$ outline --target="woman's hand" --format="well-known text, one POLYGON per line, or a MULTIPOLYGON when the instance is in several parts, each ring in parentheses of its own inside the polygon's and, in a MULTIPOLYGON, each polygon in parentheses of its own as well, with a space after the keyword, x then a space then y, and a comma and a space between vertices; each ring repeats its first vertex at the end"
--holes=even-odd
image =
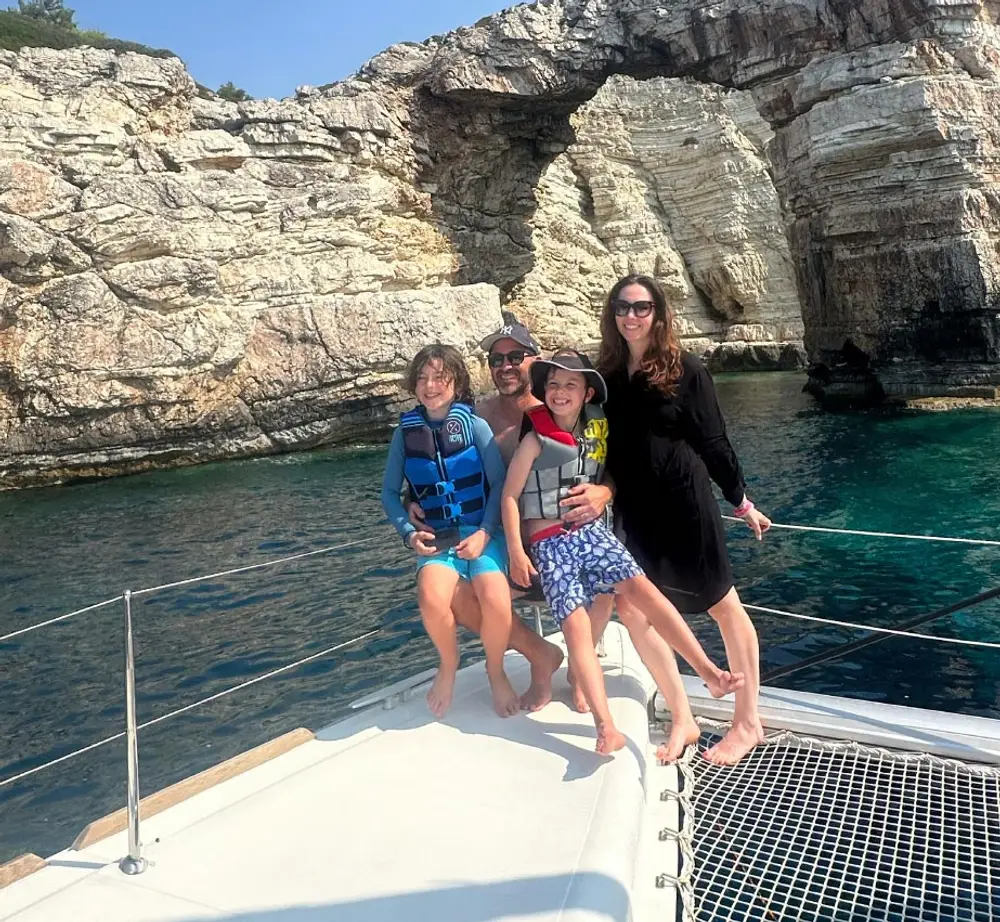
POLYGON ((772 524, 770 519, 756 508, 753 508, 742 517, 745 523, 754 533, 757 540, 761 540, 764 533, 768 531, 772 524))
POLYGON ((456 554, 460 559, 471 560, 478 558, 483 552, 489 540, 489 535, 482 529, 477 529, 473 534, 459 542, 455 547, 456 554))
POLYGON ((608 487, 598 484, 581 484, 570 489, 564 499, 560 501, 560 505, 564 512, 561 520, 568 524, 582 524, 600 519, 612 497, 612 492, 608 487))
POLYGON ((510 578, 515 585, 525 588, 530 587, 532 583, 531 576, 537 575, 537 571, 531 562, 527 554, 522 551, 520 554, 516 554, 511 557, 509 567, 509 574, 510 578))
POLYGON ((408 541, 409 546, 419 555, 424 556, 432 556, 438 553, 437 549, 427 544, 434 541, 435 535, 431 532, 419 530, 409 534, 408 541))

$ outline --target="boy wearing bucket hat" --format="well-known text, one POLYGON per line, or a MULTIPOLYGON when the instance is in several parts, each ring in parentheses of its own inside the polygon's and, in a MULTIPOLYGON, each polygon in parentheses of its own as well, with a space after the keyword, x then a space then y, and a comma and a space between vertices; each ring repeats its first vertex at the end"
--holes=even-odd
MULTIPOLYGON (((587 610, 598 594, 620 594, 644 613, 657 632, 692 665, 716 697, 742 686, 743 677, 722 670, 710 660, 676 609, 656 590, 624 546, 599 520, 578 526, 564 524, 560 501, 573 486, 600 481, 606 457, 608 426, 600 407, 607 395, 606 384, 585 355, 574 350, 559 350, 549 360, 537 359, 531 367, 532 394, 544 404, 526 413, 531 425, 513 456, 503 490, 502 511, 510 561, 510 576, 517 584, 528 585, 532 573, 537 573, 553 617, 566 639, 572 669, 594 716, 597 732, 597 752, 607 754, 622 748, 626 741, 611 718, 601 667, 594 647, 587 610), (522 525, 531 553, 526 552, 522 537, 522 525)), ((670 707, 685 693, 678 677, 676 687, 662 689, 670 707)))

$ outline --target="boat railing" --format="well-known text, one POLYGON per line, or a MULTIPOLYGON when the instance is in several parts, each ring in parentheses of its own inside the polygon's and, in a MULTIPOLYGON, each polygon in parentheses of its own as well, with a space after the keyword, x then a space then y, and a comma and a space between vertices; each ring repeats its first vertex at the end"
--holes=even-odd
MULTIPOLYGON (((115 597, 0 635, 1 644, 43 628, 116 604, 122 604, 123 617, 126 726, 122 731, 1 780, 0 788, 7 787, 46 769, 125 738, 127 755, 127 786, 126 790, 128 853, 119 863, 120 870, 129 875, 141 873, 146 867, 140 835, 139 759, 138 732, 336 652, 371 639, 383 630, 378 627, 141 723, 137 721, 135 666, 133 635, 133 599, 214 579, 255 571, 364 546, 386 538, 383 532, 362 539, 170 582, 137 590, 126 589, 115 597)), ((761 678, 765 682, 838 657, 894 636, 987 649, 1000 649, 1000 642, 944 637, 916 632, 909 629, 1000 596, 999 586, 938 610, 910 619, 895 627, 881 627, 801 614, 743 602, 747 609, 767 614, 867 632, 867 636, 765 674, 761 678)), ((935 541, 979 546, 1000 547, 996 540, 901 534, 815 526, 772 524, 774 529, 919 541, 935 541)), ((542 605, 528 603, 532 606, 536 630, 542 634, 542 605)), ((728 521, 740 521, 724 516, 728 521)))

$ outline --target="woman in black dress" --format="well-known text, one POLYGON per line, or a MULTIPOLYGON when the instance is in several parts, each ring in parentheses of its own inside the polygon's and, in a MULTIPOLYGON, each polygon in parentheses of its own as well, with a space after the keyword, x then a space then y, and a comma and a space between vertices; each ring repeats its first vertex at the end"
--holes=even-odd
POLYGON ((610 392, 604 409, 609 420, 608 471, 615 487, 616 530, 649 577, 682 613, 708 612, 720 627, 732 671, 745 673, 745 687, 736 693, 733 725, 724 738, 705 755, 713 762, 733 765, 764 738, 756 703, 759 689, 759 646, 756 631, 734 588, 723 524, 711 485, 713 480, 759 540, 772 523, 746 499, 742 469, 729 441, 711 377, 698 358, 682 352, 662 288, 651 277, 631 275, 619 281, 610 292, 601 320, 602 341, 599 365, 610 392))

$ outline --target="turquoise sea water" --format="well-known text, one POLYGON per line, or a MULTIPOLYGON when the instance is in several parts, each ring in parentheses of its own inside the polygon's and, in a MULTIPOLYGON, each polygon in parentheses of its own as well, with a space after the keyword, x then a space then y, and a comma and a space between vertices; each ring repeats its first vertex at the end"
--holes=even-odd
MULTIPOLYGON (((433 652, 418 623, 410 557, 383 521, 378 495, 384 447, 228 463, 0 496, 0 634, 122 592, 372 536, 372 543, 274 568, 220 578, 139 598, 135 604, 139 720, 147 720, 377 627, 376 637, 211 703, 140 733, 142 791, 148 793, 298 726, 319 727, 342 715, 351 699, 434 664, 433 652)), ((798 374, 721 376, 717 383, 734 442, 747 470, 750 495, 778 522, 997 539, 1000 534, 1000 413, 992 411, 828 413, 803 394, 798 374)), ((739 587, 748 603, 885 626, 1000 584, 1000 549, 776 532, 757 545, 743 526, 733 525, 729 540, 739 587)), ((121 607, 116 604, 0 645, 0 781, 123 728, 121 607)), ((893 638, 839 661, 807 669, 779 685, 1000 718, 1000 653, 893 638)), ((45 856, 67 845, 86 822, 124 805, 125 749, 121 740, 0 789, 0 862, 29 849, 45 856)), ((766 670, 855 638, 854 632, 757 615, 766 670)), ((1000 641, 1000 604, 993 602, 926 627, 927 632, 1000 641)), ((721 658, 723 645, 706 618, 692 620, 709 652, 721 658)), ((475 642, 466 641, 467 657, 479 655, 475 642)))

